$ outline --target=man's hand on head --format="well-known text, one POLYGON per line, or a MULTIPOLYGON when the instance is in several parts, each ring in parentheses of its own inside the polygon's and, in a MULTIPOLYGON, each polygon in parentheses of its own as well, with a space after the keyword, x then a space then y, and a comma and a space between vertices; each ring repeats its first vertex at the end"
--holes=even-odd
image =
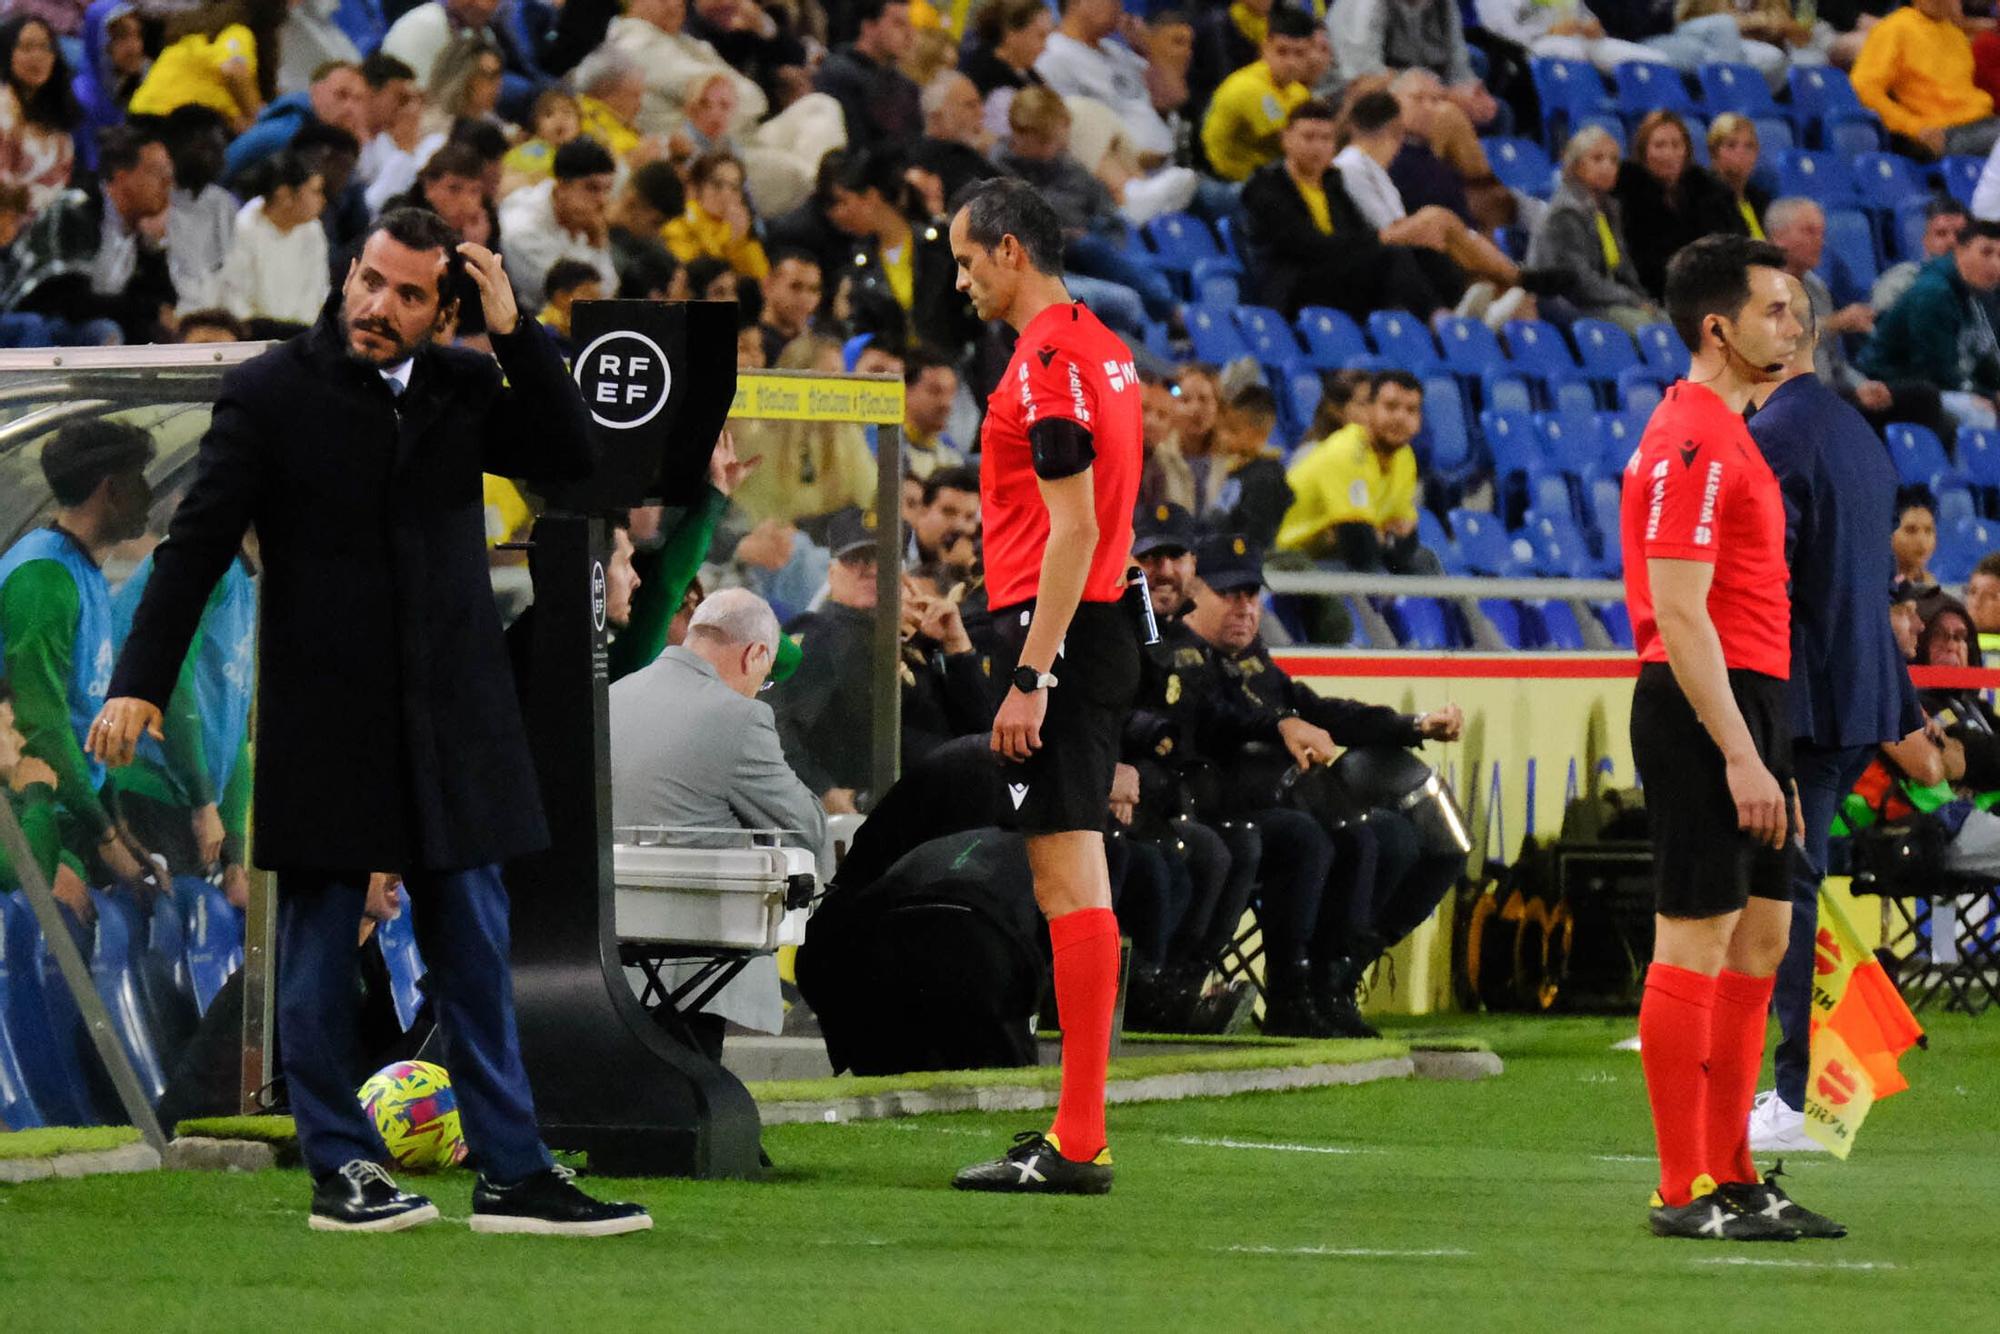
POLYGON ((491 334, 505 336, 514 332, 519 323, 519 314, 511 284, 505 272, 502 257, 481 245, 471 242, 461 242, 456 251, 465 260, 465 270, 471 277, 478 289, 486 328, 491 334))

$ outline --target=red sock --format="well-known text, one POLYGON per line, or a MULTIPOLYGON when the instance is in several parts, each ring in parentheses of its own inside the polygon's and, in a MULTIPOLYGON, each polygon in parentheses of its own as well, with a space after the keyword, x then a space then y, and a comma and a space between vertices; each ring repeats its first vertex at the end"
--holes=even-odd
POLYGON ((1052 1131, 1065 1158, 1082 1162, 1092 1160, 1107 1144, 1104 1107, 1106 1075, 1120 961, 1119 931, 1113 911, 1106 907, 1077 910, 1050 920, 1055 990, 1063 1033, 1061 1092, 1052 1131))
POLYGON ((1759 1180, 1748 1142, 1748 1119, 1763 1058, 1769 1007, 1776 976, 1754 977, 1726 969, 1717 977, 1709 1043, 1706 1125, 1706 1170, 1720 1183, 1736 1182, 1753 1183, 1759 1180))
POLYGON ((1649 966, 1639 1018, 1642 1060, 1661 1170, 1659 1193, 1668 1205, 1684 1205, 1692 1199, 1691 1182, 1708 1169, 1704 1135, 1708 1079, 1705 1065, 1710 1047, 1711 1012, 1715 1002, 1716 979, 1697 972, 1655 962, 1649 966))

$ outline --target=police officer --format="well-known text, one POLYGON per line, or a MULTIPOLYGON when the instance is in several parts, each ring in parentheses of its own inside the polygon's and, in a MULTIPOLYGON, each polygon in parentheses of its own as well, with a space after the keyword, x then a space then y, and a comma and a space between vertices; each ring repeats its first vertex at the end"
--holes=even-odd
POLYGON ((771 702, 787 758, 829 813, 856 813, 864 804, 871 773, 873 714, 871 645, 877 611, 877 536, 872 516, 850 508, 834 515, 827 528, 832 562, 828 570, 826 604, 796 627, 804 657, 796 675, 772 693, 771 702))
MULTIPOLYGON (((1402 815, 1384 810, 1346 811, 1332 806, 1316 780, 1306 779, 1302 793, 1271 794, 1274 787, 1296 787, 1278 757, 1253 753, 1240 756, 1227 787, 1242 800, 1295 800, 1315 810, 1320 832, 1340 828, 1343 852, 1352 853, 1353 867, 1342 892, 1331 897, 1332 911, 1303 899, 1265 899, 1266 941, 1283 942, 1290 953, 1270 959, 1273 990, 1302 973, 1309 977, 1310 1001, 1328 1025, 1346 1036, 1372 1035, 1354 1000, 1360 976, 1379 953, 1428 918, 1463 867, 1462 854, 1426 852, 1414 826, 1402 815)), ((1463 719, 1456 706, 1414 717, 1380 706, 1326 697, 1293 680, 1278 667, 1261 639, 1262 552, 1240 534, 1211 538, 1198 549, 1193 602, 1186 624, 1225 664, 1231 684, 1307 742, 1286 747, 1300 766, 1331 762, 1338 746, 1415 746, 1426 740, 1455 740, 1463 719)), ((1271 826, 1266 812, 1257 816, 1269 842, 1271 826)))

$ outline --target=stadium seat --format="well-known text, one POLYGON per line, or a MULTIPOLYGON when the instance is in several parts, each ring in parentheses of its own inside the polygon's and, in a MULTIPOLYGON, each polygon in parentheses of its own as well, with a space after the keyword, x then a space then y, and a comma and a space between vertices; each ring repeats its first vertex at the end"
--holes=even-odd
POLYGON ((1643 363, 1657 374, 1676 378, 1684 373, 1688 365, 1689 351, 1672 325, 1663 322, 1641 326, 1635 338, 1643 363))
POLYGON ((1837 153, 1825 150, 1791 149, 1777 155, 1781 191, 1787 195, 1798 195, 1813 199, 1826 208, 1857 206, 1862 202, 1853 177, 1837 153))
POLYGON ((1266 307, 1238 305, 1232 311, 1236 326, 1254 356, 1266 366, 1278 368, 1287 374, 1297 369, 1306 367, 1308 360, 1291 326, 1278 311, 1266 307))
POLYGON ((244 929, 241 915, 228 901, 221 889, 205 881, 195 880, 191 883, 193 907, 188 912, 186 928, 188 962, 198 1010, 205 1014, 229 976, 243 964, 244 929))
POLYGON ((1598 72, 1587 62, 1537 57, 1529 61, 1532 81, 1542 111, 1545 143, 1552 149, 1561 144, 1584 118, 1615 112, 1615 107, 1598 72))
POLYGON ((1526 138, 1496 136, 1481 140, 1495 177, 1502 185, 1538 199, 1547 199, 1554 191, 1556 171, 1548 153, 1538 144, 1526 138))
POLYGON ((1539 320, 1510 320, 1504 327, 1505 341, 1511 363, 1517 368, 1541 376, 1572 374, 1578 370, 1578 364, 1560 330, 1548 322, 1539 320))
POLYGON ((1801 136, 1792 122, 1780 116, 1756 116, 1751 119, 1759 141, 1760 159, 1758 168, 1753 172, 1752 181, 1759 181, 1775 194, 1777 190, 1776 172, 1770 168, 1771 155, 1800 146, 1801 136))
POLYGON ((1490 512, 1456 509, 1449 516, 1466 565, 1477 574, 1514 577, 1524 574, 1524 568, 1532 559, 1532 544, 1522 537, 1518 552, 1514 540, 1506 530, 1499 516, 1490 512))
POLYGON ((1964 486, 1947 486, 1939 489, 1936 494, 1937 505, 1935 514, 1936 526, 1940 532, 1957 527, 1963 520, 1976 519, 1978 515, 1970 489, 1964 486))
POLYGON ((1433 552, 1448 573, 1463 573, 1456 544, 1436 512, 1426 504, 1418 507, 1418 538, 1420 545, 1433 552))
POLYGON ((1530 649, 1538 645, 1520 609, 1513 601, 1502 598, 1485 598, 1478 601, 1479 610, 1506 646, 1515 650, 1530 649))
POLYGON ((1169 212, 1153 218, 1144 225, 1142 232, 1159 267, 1177 274, 1191 274, 1197 261, 1222 258, 1224 253, 1215 235, 1201 219, 1185 213, 1169 212))
POLYGON ((1301 440, 1306 436, 1318 412, 1325 390, 1319 373, 1308 369, 1293 370, 1287 381, 1287 385, 1294 429, 1291 433, 1293 440, 1301 440))
POLYGON ((1240 246, 1236 228, 1232 218, 1226 216, 1216 220, 1215 229, 1225 254, 1240 265, 1244 265, 1246 260, 1244 249, 1240 246))
POLYGON ((1396 638, 1398 647, 1408 649, 1443 650, 1455 646, 1455 639, 1443 608, 1435 599, 1405 596, 1386 599, 1378 605, 1396 638))
POLYGON ((1961 427, 1956 436, 1956 455, 1960 468, 1970 485, 1986 493, 1987 504, 1984 511, 1990 518, 1995 514, 1994 505, 2000 501, 2000 431, 1985 428, 1961 427))
POLYGON ((1628 609, 1622 601, 1593 604, 1593 609, 1613 644, 1628 651, 1634 648, 1633 634, 1628 609))
POLYGON ((1644 115, 1657 110, 1669 110, 1686 117, 1698 114, 1678 68, 1664 63, 1634 61, 1618 65, 1613 72, 1617 110, 1634 126, 1644 115))
POLYGON ((1567 601, 1559 599, 1545 599, 1526 603, 1524 608, 1540 621, 1542 647, 1553 650, 1580 651, 1586 647, 1585 637, 1574 610, 1567 601))
POLYGON ((1225 257, 1197 260, 1191 269, 1191 290, 1196 303, 1217 307, 1231 307, 1240 303, 1243 269, 1233 258, 1225 257))
POLYGON ((1614 385, 1618 373, 1632 366, 1642 364, 1642 358, 1632 337, 1621 327, 1607 321, 1586 318, 1577 320, 1570 329, 1584 370, 1593 380, 1614 385))
MULTIPOLYGON (((6 960, 6 990, 0 1001, 7 1006, 21 1064, 39 1110, 52 1125, 96 1125, 100 1120, 87 1080, 84 1065, 88 1043, 79 1015, 47 952, 35 916, 22 890, 0 898, 0 945, 6 960), (52 984, 60 994, 49 996, 52 984)), ((75 927, 71 934, 87 957, 91 944, 89 934, 75 927)))
POLYGON ((1533 412, 1537 406, 1533 383, 1527 375, 1513 367, 1500 367, 1488 371, 1481 377, 1480 401, 1484 410, 1523 415, 1533 412))
POLYGON ((1531 511, 1524 519, 1523 531, 1532 542, 1536 572, 1545 576, 1576 578, 1586 577, 1592 573, 1589 549, 1581 530, 1566 514, 1531 511))
POLYGON ((1530 413, 1490 409, 1479 413, 1481 432, 1496 474, 1522 473, 1546 463, 1530 413))
POLYGON ((1658 404, 1668 382, 1649 366, 1629 368, 1617 377, 1618 409, 1628 414, 1649 415, 1658 404))
MULTIPOLYGON (((18 1013, 11 1001, 13 992, 6 951, 0 949, 0 1128, 19 1130, 38 1128, 50 1123, 38 1104, 27 1069, 42 1054, 37 1048, 46 1045, 47 1037, 37 1009, 31 1012, 24 1005, 18 1013)), ((32 913, 17 893, 0 897, 0 921, 17 911, 32 913)))
POLYGON ((1931 564, 1931 571, 1939 581, 1946 584, 1960 584, 1969 578, 1977 561, 1997 546, 1994 531, 1979 519, 1962 519, 1953 527, 1938 526, 1938 545, 1931 564))
POLYGON ((1866 215, 1857 208, 1835 208, 1826 210, 1825 247, 1819 272, 1832 294, 1836 307, 1866 302, 1880 271, 1874 228, 1866 215))
POLYGON ((1842 118, 1826 122, 1821 130, 1821 144, 1824 150, 1848 160, 1861 153, 1883 150, 1885 143, 1884 134, 1878 122, 1871 116, 1842 118))
POLYGON ((1955 155, 1942 158, 1938 164, 1946 191, 1961 204, 1969 208, 1981 173, 1985 164, 1985 158, 1968 155, 1955 155))
POLYGON ((152 1015, 144 1001, 136 973, 138 944, 132 933, 132 919, 107 891, 91 890, 97 918, 91 965, 92 979, 141 1086, 155 1102, 164 1094, 168 1060, 162 1056, 152 1015))
POLYGON ((1228 308, 1190 306, 1186 310, 1184 318, 1191 337, 1196 358, 1221 367, 1241 357, 1254 356, 1252 348, 1237 327, 1228 308))
POLYGON ((1900 154, 1871 151, 1855 154, 1850 163, 1851 173, 1871 207, 1878 209, 1899 208, 1911 200, 1927 203, 1928 188, 1916 164, 1900 154))
POLYGON ((1477 464, 1464 396, 1457 382, 1449 374, 1424 377, 1423 425, 1416 443, 1427 485, 1438 484, 1450 489, 1463 484, 1477 464))
POLYGON ((1905 484, 1929 486, 1933 491, 1964 479, 1953 467, 1936 435, 1927 427, 1912 423, 1891 423, 1885 429, 1884 436, 1895 464, 1899 480, 1905 484))
POLYGON ((1441 322, 1437 332, 1444 368, 1470 380, 1476 380, 1488 370, 1505 366, 1508 359, 1495 334, 1481 321, 1460 317, 1451 317, 1441 322))
POLYGON ((1707 142, 1708 120, 1701 114, 1690 114, 1683 117, 1689 131, 1693 162, 1704 168, 1710 166, 1709 152, 1707 142))
POLYGON ((1595 467, 1590 475, 1618 478, 1638 444, 1644 428, 1644 420, 1625 413, 1612 411, 1598 413, 1595 420, 1598 448, 1595 467))
POLYGON ((1553 464, 1530 469, 1526 477, 1527 515, 1559 516, 1575 520, 1575 502, 1569 477, 1553 464))
POLYGON ((1366 325, 1369 337, 1376 351, 1395 366, 1419 375, 1441 365, 1437 346, 1422 320, 1402 310, 1379 310, 1370 313, 1366 325))
POLYGON ((1498 226, 1493 231, 1493 239, 1497 247, 1517 263, 1525 262, 1530 237, 1525 229, 1515 226, 1498 226))
POLYGON ((1534 418, 1544 457, 1549 465, 1572 477, 1582 478, 1596 465, 1600 454, 1594 413, 1577 414, 1558 411, 1545 411, 1536 413, 1534 418))
POLYGON ((1924 263, 1929 257, 1923 251, 1923 239, 1928 223, 1927 213, 1933 196, 1926 192, 1919 195, 1897 198, 1888 228, 1887 249, 1892 262, 1913 261, 1924 263))
POLYGON ((1369 357, 1370 350, 1359 326, 1345 312, 1323 307, 1308 307, 1301 310, 1295 325, 1306 348, 1306 363, 1319 371, 1340 370, 1358 359, 1369 357))
MULTIPOLYGON (((1702 91, 1704 108, 1711 116, 1731 111, 1749 117, 1776 117, 1782 114, 1764 77, 1751 65, 1719 62, 1698 66, 1697 75, 1702 91)), ((1761 143, 1759 147, 1768 152, 1771 145, 1761 143)))
POLYGON ((1590 380, 1578 371, 1548 374, 1544 381, 1544 401, 1549 410, 1586 417, 1595 412, 1599 406, 1598 396, 1590 380))
POLYGON ((1848 121, 1872 122, 1874 117, 1860 102, 1846 74, 1828 65, 1793 65, 1788 72, 1794 121, 1811 141, 1826 147, 1830 136, 1830 127, 1848 121))
POLYGON ((1620 510, 1621 488, 1617 477, 1600 477, 1588 483, 1586 489, 1587 514, 1598 554, 1597 565, 1600 572, 1608 577, 1615 577, 1622 573, 1622 553, 1620 545, 1620 510))

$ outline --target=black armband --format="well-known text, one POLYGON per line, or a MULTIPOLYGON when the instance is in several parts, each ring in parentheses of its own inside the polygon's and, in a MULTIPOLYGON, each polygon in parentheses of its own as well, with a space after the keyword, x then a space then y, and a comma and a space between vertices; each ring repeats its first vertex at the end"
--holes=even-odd
POLYGON ((1061 418, 1051 418, 1036 422, 1029 431, 1034 472, 1043 480, 1054 481, 1078 475, 1092 466, 1095 456, 1091 432, 1074 421, 1061 418))

